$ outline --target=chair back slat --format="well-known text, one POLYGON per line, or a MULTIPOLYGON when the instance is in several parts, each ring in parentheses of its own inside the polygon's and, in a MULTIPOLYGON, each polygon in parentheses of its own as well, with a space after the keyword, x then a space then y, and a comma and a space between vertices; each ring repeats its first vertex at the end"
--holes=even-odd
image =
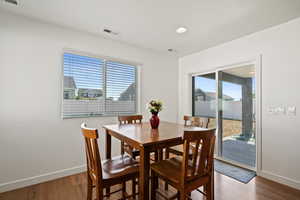
POLYGON ((97 129, 95 129, 87 128, 85 123, 84 122, 81 126, 81 130, 85 140, 86 157, 87 163, 87 170, 88 174, 92 180, 98 182, 98 184, 101 184, 102 180, 102 170, 101 161, 98 144, 97 140, 98 138, 98 133, 97 129))
POLYGON ((191 131, 185 131, 183 136, 184 142, 184 147, 183 160, 182 164, 183 172, 181 180, 186 181, 192 179, 211 173, 212 167, 214 149, 215 139, 215 129, 209 129, 211 130, 191 131), (191 145, 192 143, 194 146, 192 154, 192 158, 191 160, 190 153, 189 149, 191 145), (201 148, 198 147, 201 145, 201 148))
POLYGON ((190 174, 194 174, 196 171, 196 165, 197 163, 199 150, 200 142, 198 139, 194 145, 193 143, 193 147, 192 149, 193 153, 192 158, 192 173, 190 174))
POLYGON ((129 116, 118 116, 118 120, 120 124, 129 124, 138 123, 142 123, 143 116, 141 115, 131 115, 129 116))
POLYGON ((208 157, 212 159, 208 159, 207 168, 206 170, 209 172, 211 172, 213 167, 214 157, 214 153, 216 137, 214 134, 212 138, 211 136, 211 144, 209 148, 211 149, 209 149, 209 153, 208 157))
POLYGON ((184 116, 184 123, 185 121, 184 125, 187 126, 193 126, 205 128, 208 128, 209 122, 209 118, 199 117, 188 116, 184 116))
MULTIPOLYGON (((187 167, 189 163, 189 153, 185 153, 183 154, 182 163, 182 170, 183 168, 180 181, 183 185, 185 181, 188 173, 188 167, 187 167)), ((190 146, 190 144, 188 140, 184 140, 183 151, 185 152, 189 152, 190 146)))

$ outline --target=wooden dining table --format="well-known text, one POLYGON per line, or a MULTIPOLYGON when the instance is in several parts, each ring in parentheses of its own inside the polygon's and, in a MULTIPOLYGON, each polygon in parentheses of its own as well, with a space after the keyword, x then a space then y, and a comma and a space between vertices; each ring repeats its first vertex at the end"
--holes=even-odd
POLYGON ((184 130, 189 129, 201 130, 205 130, 204 128, 194 127, 187 128, 180 124, 173 123, 161 121, 158 129, 151 129, 150 123, 132 124, 120 124, 106 125, 102 127, 105 129, 106 137, 106 158, 109 159, 111 158, 111 138, 112 136, 124 142, 140 151, 139 180, 139 199, 144 200, 149 200, 149 182, 150 160, 150 153, 164 148, 178 145, 183 143, 182 137, 184 130))

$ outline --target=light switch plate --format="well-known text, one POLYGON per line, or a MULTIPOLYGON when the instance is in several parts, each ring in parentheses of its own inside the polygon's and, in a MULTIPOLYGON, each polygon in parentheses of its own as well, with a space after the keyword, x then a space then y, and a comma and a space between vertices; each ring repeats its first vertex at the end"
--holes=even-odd
POLYGON ((273 115, 275 111, 274 107, 270 106, 268 108, 268 113, 271 115, 273 115))
POLYGON ((286 110, 284 106, 280 106, 276 108, 276 114, 284 114, 282 115, 286 114, 286 110))
POLYGON ((286 113, 286 108, 283 106, 272 106, 268 107, 268 113, 271 115, 285 115, 286 113))
POLYGON ((287 109, 287 114, 289 115, 296 116, 296 106, 288 106, 287 109))

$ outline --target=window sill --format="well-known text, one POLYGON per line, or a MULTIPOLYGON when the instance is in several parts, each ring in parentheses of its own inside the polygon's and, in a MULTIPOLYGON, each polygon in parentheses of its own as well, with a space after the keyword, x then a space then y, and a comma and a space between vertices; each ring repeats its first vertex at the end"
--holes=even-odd
POLYGON ((80 115, 66 116, 62 116, 62 118, 63 120, 68 119, 86 118, 96 118, 111 117, 116 117, 120 115, 137 115, 137 113, 117 113, 119 114, 115 113, 117 114, 105 114, 89 115, 80 115))

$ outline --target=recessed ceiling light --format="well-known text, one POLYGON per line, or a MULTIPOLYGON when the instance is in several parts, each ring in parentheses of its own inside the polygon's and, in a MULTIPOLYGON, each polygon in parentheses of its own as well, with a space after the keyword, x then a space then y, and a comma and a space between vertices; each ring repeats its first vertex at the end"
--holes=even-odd
POLYGON ((180 27, 176 29, 176 31, 178 34, 182 34, 186 32, 187 30, 188 29, 184 27, 180 27))

